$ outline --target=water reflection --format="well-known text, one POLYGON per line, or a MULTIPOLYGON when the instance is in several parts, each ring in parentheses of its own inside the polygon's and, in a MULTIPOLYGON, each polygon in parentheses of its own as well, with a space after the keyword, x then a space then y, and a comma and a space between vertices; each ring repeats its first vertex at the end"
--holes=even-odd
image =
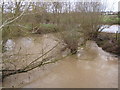
POLYGON ((6 43, 5 47, 7 51, 13 50, 13 49, 15 46, 15 42, 13 40, 9 39, 8 39, 6 43))

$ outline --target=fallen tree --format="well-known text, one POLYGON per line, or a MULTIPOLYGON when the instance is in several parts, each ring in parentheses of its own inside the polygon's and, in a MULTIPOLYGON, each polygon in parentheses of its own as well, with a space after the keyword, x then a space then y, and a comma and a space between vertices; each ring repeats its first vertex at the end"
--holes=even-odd
MULTIPOLYGON (((24 73, 34 69, 38 67, 40 67, 46 64, 47 64, 50 59, 49 57, 46 58, 40 61, 38 61, 38 60, 50 52, 55 48, 57 47, 59 43, 57 44, 52 48, 43 54, 39 57, 34 60, 29 64, 23 68, 16 70, 5 70, 7 69, 0 70, 1 72, 2 70, 2 79, 3 79, 8 76, 20 73, 24 73)), ((52 64, 54 62, 52 61, 51 61, 52 64)), ((50 62, 49 62, 49 63, 50 63, 50 62)))
POLYGON ((23 68, 15 70, 7 70, 3 69, 5 70, 1 70, 0 71, 2 71, 2 80, 7 77, 11 75, 13 75, 21 73, 25 73, 34 69, 38 67, 41 67, 48 64, 57 62, 57 61, 61 60, 66 57, 70 55, 72 54, 70 54, 64 57, 62 57, 58 59, 51 57, 44 58, 43 60, 39 61, 38 60, 53 50, 53 49, 57 47, 59 43, 57 44, 52 48, 42 55, 34 60, 29 64, 23 68))

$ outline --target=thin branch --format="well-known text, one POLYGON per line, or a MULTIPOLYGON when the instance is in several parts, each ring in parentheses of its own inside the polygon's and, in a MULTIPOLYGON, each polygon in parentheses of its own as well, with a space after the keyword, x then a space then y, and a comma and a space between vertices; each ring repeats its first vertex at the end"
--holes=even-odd
MULTIPOLYGON (((24 72, 27 72, 31 70, 32 70, 38 67, 40 67, 46 64, 44 62, 48 62, 49 58, 45 58, 45 59, 43 59, 42 61, 36 62, 38 60, 43 57, 43 56, 50 52, 50 51, 52 51, 54 48, 57 47, 60 42, 54 46, 55 46, 42 55, 36 59, 34 60, 30 64, 25 67, 23 69, 18 69, 18 70, 11 70, 11 73, 10 70, 0 70, 0 71, 3 71, 3 77, 2 77, 4 79, 6 77, 14 74, 17 74, 17 73, 24 73, 24 72), (8 73, 5 73, 5 71, 9 71, 8 73), (36 63, 35 62, 36 62, 36 63)), ((55 62, 55 61, 54 61, 55 62)), ((50 63, 50 62, 49 62, 50 63)), ((51 62, 52 63, 52 62, 51 62)), ((47 64, 47 63, 46 63, 47 64)))
POLYGON ((29 67, 29 65, 30 65, 38 60, 48 53, 52 51, 53 49, 57 47, 59 43, 57 44, 52 48, 45 53, 39 57, 37 58, 33 61, 27 66, 23 69, 25 69, 29 67))
POLYGON ((20 15, 14 19, 6 23, 4 23, 0 26, 0 30, 1 29, 5 26, 13 22, 21 17, 25 12, 22 12, 21 15, 20 15))
MULTIPOLYGON (((38 67, 39 67, 52 63, 54 63, 63 59, 71 55, 72 54, 68 54, 68 55, 59 59, 55 59, 51 60, 48 62, 48 60, 46 61, 45 59, 30 66, 32 67, 28 68, 30 67, 27 68, 15 70, 2 70, 3 72, 8 71, 11 73, 4 74, 4 72, 2 77, 3 79, 8 76, 13 75, 20 73, 24 73, 32 70, 38 67)), ((0 69, 0 71, 1 71, 1 70, 0 69)))
MULTIPOLYGON (((7 25, 12 23, 18 19, 22 16, 23 16, 27 8, 25 6, 26 9, 18 16, 12 20, 8 22, 7 21, 7 20, 0 26, 0 30, 7 25)), ((14 17, 8 19, 9 20, 13 18, 14 17)))

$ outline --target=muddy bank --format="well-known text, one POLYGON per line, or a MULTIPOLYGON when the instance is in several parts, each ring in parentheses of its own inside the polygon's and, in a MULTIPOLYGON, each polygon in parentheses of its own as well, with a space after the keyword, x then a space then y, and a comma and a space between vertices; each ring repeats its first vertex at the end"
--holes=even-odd
MULTIPOLYGON (((79 47, 77 55, 75 55, 69 56, 55 63, 44 66, 40 68, 39 67, 31 71, 26 73, 13 75, 8 77, 4 79, 3 86, 3 87, 24 88, 117 88, 118 86, 118 58, 117 58, 110 54, 102 50, 102 48, 98 47, 96 43, 92 41, 88 41, 85 48, 83 47, 84 48, 79 47)), ((6 52, 5 56, 12 54, 12 56, 5 59, 14 59, 14 65, 9 66, 6 63, 7 67, 15 68, 15 66, 17 66, 16 68, 19 68, 24 66, 30 63, 34 58, 39 56, 42 52, 39 51, 46 51, 53 47, 58 41, 53 36, 49 34, 50 35, 36 36, 32 36, 32 37, 13 39, 14 43, 10 46, 11 45, 8 45, 8 52, 6 52), (17 54, 19 50, 19 52, 18 56, 13 56, 16 52, 17 54), (20 52, 19 49, 20 47, 21 47, 20 52)), ((66 56, 69 52, 69 50, 65 50, 64 52, 61 52, 62 45, 60 45, 48 55, 46 56, 51 56, 51 55, 59 57, 66 56)))
POLYGON ((110 53, 115 54, 119 56, 120 56, 120 46, 119 39, 118 41, 119 37, 118 38, 118 40, 115 33, 111 33, 103 32, 98 36, 98 40, 97 38, 96 42, 100 48, 101 46, 102 48, 102 49, 110 53))

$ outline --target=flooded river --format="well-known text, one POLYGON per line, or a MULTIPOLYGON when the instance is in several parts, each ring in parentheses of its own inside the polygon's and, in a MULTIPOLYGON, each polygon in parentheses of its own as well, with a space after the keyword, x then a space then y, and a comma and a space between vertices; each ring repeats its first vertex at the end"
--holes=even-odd
POLYGON ((110 25, 104 25, 103 27, 107 26, 109 27, 104 29, 103 28, 103 32, 107 32, 112 33, 120 32, 120 25, 113 25, 109 26, 110 25))
MULTIPOLYGON (((65 58, 55 63, 46 65, 42 67, 39 68, 39 67, 33 70, 26 73, 18 74, 10 76, 6 78, 5 79, 3 83, 3 87, 32 88, 117 88, 118 86, 118 60, 115 56, 108 53, 104 51, 99 47, 98 47, 96 43, 92 41, 88 41, 86 45, 86 48, 82 47, 82 49, 80 46, 77 55, 72 55, 65 58)), ((4 59, 9 62, 5 62, 7 67, 5 68, 17 69, 22 67, 28 64, 33 60, 38 57, 43 53, 47 51, 57 44, 58 40, 54 38, 55 37, 51 34, 46 34, 48 35, 32 35, 32 36, 9 39, 6 44, 7 53, 6 51, 4 54, 4 59), (11 65, 7 64, 11 61, 11 62, 15 61, 11 65)), ((63 46, 62 44, 59 44, 55 49, 45 56, 60 57, 64 56, 68 54, 69 50, 61 51, 61 50, 63 46)))

